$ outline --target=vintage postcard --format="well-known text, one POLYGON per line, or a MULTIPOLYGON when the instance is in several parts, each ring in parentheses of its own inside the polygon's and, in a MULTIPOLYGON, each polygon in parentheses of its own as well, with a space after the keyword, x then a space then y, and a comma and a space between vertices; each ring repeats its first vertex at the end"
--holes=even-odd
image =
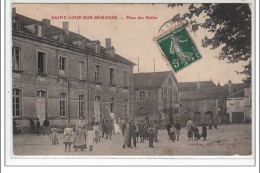
MULTIPOLYGON (((10 103, 6 117, 10 131, 10 141, 7 152, 11 159, 52 159, 89 158, 102 159, 106 158, 127 159, 135 158, 140 159, 158 158, 167 160, 168 165, 171 159, 199 158, 216 159, 247 159, 254 163, 254 129, 255 125, 254 96, 253 64, 255 60, 253 40, 254 31, 252 27, 254 7, 252 3, 216 3, 140 4, 64 3, 12 3, 10 14, 10 45, 6 45, 10 52, 10 71, 11 75, 10 103)), ((234 161, 234 166, 241 163, 234 161)))

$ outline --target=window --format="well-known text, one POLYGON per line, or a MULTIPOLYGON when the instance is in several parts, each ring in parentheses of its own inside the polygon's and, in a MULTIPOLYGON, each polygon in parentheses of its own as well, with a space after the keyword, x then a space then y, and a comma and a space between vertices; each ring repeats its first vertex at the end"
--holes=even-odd
POLYGON ((95 82, 100 82, 100 65, 95 65, 95 82))
POLYGON ((166 100, 172 101, 172 91, 173 90, 169 89, 167 91, 167 97, 168 99, 166 100))
POLYGON ((192 107, 194 106, 194 103, 190 102, 192 103, 189 103, 189 106, 192 107))
POLYGON ((37 97, 45 98, 46 96, 46 91, 39 90, 41 91, 37 91, 37 97))
POLYGON ((12 68, 16 70, 20 70, 21 55, 21 49, 18 47, 13 47, 12 50, 12 68))
POLYGON ((62 117, 66 117, 66 93, 60 93, 60 116, 62 117))
POLYGON ((167 99, 167 90, 166 89, 162 89, 162 101, 166 101, 167 99))
POLYGON ((137 101, 147 101, 148 99, 148 91, 138 91, 137 94, 137 101))
POLYGON ((46 53, 40 52, 38 52, 38 73, 45 74, 46 72, 46 53))
POLYGON ((13 111, 13 117, 19 117, 21 116, 22 104, 21 106, 22 97, 22 93, 20 89, 13 89, 13 109, 12 107, 13 111))
POLYGON ((115 85, 115 69, 114 68, 110 68, 110 85, 115 85))
POLYGON ((79 95, 79 117, 82 116, 84 116, 84 104, 85 96, 83 95, 79 95))
POLYGON ((84 62, 83 61, 79 61, 78 67, 79 65, 78 70, 79 68, 79 78, 80 80, 84 80, 85 78, 85 69, 84 62))
POLYGON ((114 110, 115 98, 110 98, 110 112, 113 113, 114 113, 114 110))
POLYGON ((127 87, 128 85, 128 79, 127 72, 125 71, 123 71, 123 87, 127 87))
POLYGON ((66 71, 65 73, 66 69, 65 71, 66 65, 66 58, 61 56, 60 55, 59 62, 59 73, 61 76, 65 76, 65 75, 66 71))
POLYGON ((123 110, 123 117, 128 117, 127 113, 128 111, 128 100, 126 99, 124 99, 123 110))

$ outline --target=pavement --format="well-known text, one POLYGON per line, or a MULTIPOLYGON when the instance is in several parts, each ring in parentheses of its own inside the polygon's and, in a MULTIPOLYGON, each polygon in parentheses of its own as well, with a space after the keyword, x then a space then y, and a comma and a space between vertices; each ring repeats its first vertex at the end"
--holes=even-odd
MULTIPOLYGON (((63 136, 62 132, 58 134, 59 144, 55 145, 51 145, 50 135, 42 135, 38 136, 35 134, 26 134, 14 135, 13 142, 13 151, 14 155, 46 155, 50 156, 65 155, 71 156, 78 155, 85 156, 92 155, 96 155, 100 156, 105 155, 119 155, 154 156, 158 155, 162 156, 169 155, 167 156, 175 155, 173 156, 194 155, 206 156, 219 155, 251 155, 252 151, 252 145, 251 124, 230 124, 228 125, 219 125, 218 129, 208 130, 208 136, 206 141, 201 140, 197 141, 189 141, 187 137, 187 130, 184 128, 182 129, 179 141, 171 142, 168 137, 166 130, 159 130, 158 135, 159 142, 154 144, 154 148, 148 148, 148 141, 141 143, 137 143, 137 148, 122 148, 123 140, 122 134, 117 134, 113 135, 111 140, 107 139, 102 139, 98 144, 94 144, 94 148, 93 151, 86 150, 74 152, 72 147, 70 152, 64 152, 63 136)), ((199 127, 200 133, 201 135, 201 127, 199 127)))

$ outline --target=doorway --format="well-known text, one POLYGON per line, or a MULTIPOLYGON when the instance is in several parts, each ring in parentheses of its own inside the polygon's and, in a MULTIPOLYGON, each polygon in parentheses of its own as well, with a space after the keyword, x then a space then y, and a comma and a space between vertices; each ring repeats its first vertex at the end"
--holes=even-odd
POLYGON ((43 125, 43 121, 46 119, 47 115, 47 92, 42 90, 38 90, 40 91, 37 91, 37 109, 36 107, 37 111, 37 118, 39 118, 40 124, 43 125))

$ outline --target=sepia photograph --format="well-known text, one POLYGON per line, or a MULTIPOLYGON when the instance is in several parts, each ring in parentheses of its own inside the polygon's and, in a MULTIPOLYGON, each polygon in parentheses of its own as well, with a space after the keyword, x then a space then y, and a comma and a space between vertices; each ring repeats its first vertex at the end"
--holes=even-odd
POLYGON ((10 68, 12 73, 11 86, 11 96, 10 117, 12 124, 7 125, 12 128, 10 149, 13 156, 61 156, 65 157, 76 156, 148 156, 203 156, 253 156, 254 138, 253 134, 254 114, 253 94, 252 63, 256 58, 252 55, 252 32, 252 14, 253 8, 251 3, 211 3, 117 4, 29 3, 12 3, 11 8, 11 42, 10 49, 12 58, 10 68))

